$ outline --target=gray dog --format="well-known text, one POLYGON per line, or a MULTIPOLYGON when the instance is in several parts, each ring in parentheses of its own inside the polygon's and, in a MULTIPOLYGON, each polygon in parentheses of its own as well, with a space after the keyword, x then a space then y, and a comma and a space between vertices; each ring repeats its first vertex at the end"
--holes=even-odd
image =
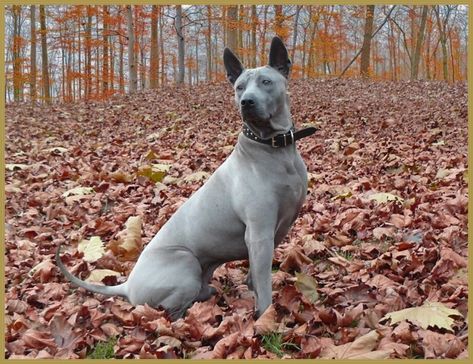
POLYGON ((287 79, 291 65, 286 48, 280 39, 276 37, 272 41, 269 58, 269 65, 253 69, 244 69, 237 57, 227 47, 224 52, 224 62, 229 81, 234 85, 236 102, 243 120, 243 129, 233 152, 200 189, 196 192, 181 206, 144 249, 126 282, 116 286, 101 286, 82 281, 67 271, 59 256, 60 246, 56 254, 56 261, 64 275, 74 284, 94 292, 106 295, 117 295, 125 297, 134 305, 146 303, 155 307, 162 306, 170 313, 172 320, 181 317, 193 302, 208 299, 216 290, 208 285, 215 269, 223 263, 236 260, 249 259, 250 270, 247 282, 256 295, 256 316, 261 315, 272 302, 271 274, 273 251, 286 235, 304 201, 307 191, 307 176, 306 167, 295 145, 295 141, 316 132, 314 128, 307 128, 296 132, 291 118, 287 88, 287 79))

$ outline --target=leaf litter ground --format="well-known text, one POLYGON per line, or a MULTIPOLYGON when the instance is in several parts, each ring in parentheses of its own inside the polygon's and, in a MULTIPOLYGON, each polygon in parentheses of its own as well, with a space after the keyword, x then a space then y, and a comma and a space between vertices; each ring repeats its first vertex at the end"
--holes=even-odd
POLYGON ((123 281, 132 268, 137 254, 182 203, 197 189, 231 152, 242 125, 232 102, 232 90, 228 84, 205 84, 197 88, 165 86, 158 91, 144 91, 131 96, 117 96, 105 102, 82 102, 49 106, 9 105, 6 111, 5 332, 8 358, 82 358, 97 355, 93 348, 108 347, 102 351, 119 358, 361 358, 467 358, 467 350, 467 90, 465 84, 448 85, 440 82, 374 82, 324 80, 290 82, 292 113, 298 127, 313 123, 321 129, 313 136, 297 143, 308 168, 310 180, 307 200, 286 240, 275 252, 273 266, 273 304, 257 322, 253 318, 253 297, 244 282, 249 263, 242 261, 228 263, 217 270, 211 282, 218 294, 208 301, 194 304, 183 319, 171 323, 164 311, 146 306, 132 306, 119 298, 108 298, 81 290, 67 283, 53 262, 57 244, 64 244, 63 260, 71 272, 85 280, 93 272, 108 285, 123 281), (78 242, 91 240, 104 244, 106 253, 86 262, 78 248, 78 242), (137 216, 142 220, 141 242, 137 227, 125 239, 127 219, 137 216), (423 312, 403 309, 425 305, 430 323, 416 321, 423 312), (393 323, 386 314, 397 312, 393 323))

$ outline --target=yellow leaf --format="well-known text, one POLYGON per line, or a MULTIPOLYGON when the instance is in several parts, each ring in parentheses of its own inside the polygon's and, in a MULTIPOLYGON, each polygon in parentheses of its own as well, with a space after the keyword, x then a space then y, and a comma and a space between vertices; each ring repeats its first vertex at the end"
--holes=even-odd
POLYGON ((210 175, 209 173, 203 171, 199 171, 192 174, 188 175, 183 178, 183 180, 185 183, 189 183, 202 181, 207 179, 210 175))
POLYGON ((128 218, 127 222, 125 224, 125 229, 117 235, 117 240, 113 241, 109 244, 109 248, 113 251, 115 255, 120 257, 126 260, 132 260, 136 258, 139 254, 141 250, 142 246, 141 233, 141 220, 140 216, 134 217, 133 216, 128 218))
POLYGON ((103 243, 99 236, 94 236, 89 240, 82 240, 78 245, 78 251, 84 253, 84 260, 88 262, 94 262, 96 261, 105 254, 103 243))
MULTIPOLYGON (((157 182, 161 182, 166 175, 167 173, 165 169, 164 165, 156 164, 152 164, 154 165, 144 165, 139 167, 137 174, 139 176, 143 176, 147 178, 156 183, 157 182)), ((168 170, 171 167, 169 166, 168 170)))
POLYGON ((154 152, 153 150, 150 150, 146 153, 145 158, 145 159, 150 160, 157 159, 158 157, 154 152))
POLYGON ((306 121, 301 124, 301 128, 305 128, 312 127, 319 128, 321 124, 321 122, 319 121, 306 121))
POLYGON ((372 194, 368 197, 369 200, 373 200, 377 202, 378 203, 384 203, 392 201, 398 201, 402 203, 405 202, 403 201, 405 200, 398 196, 388 193, 380 192, 382 193, 378 193, 372 194))
POLYGON ((107 269, 94 269, 89 276, 86 280, 86 281, 91 282, 100 282, 106 277, 111 276, 115 276, 119 277, 121 274, 115 271, 107 269))
POLYGON ((457 310, 449 308, 438 302, 430 302, 426 301, 421 307, 414 307, 386 314, 380 321, 391 320, 391 325, 398 322, 405 320, 417 325, 424 329, 436 326, 439 328, 443 328, 449 331, 453 331, 451 327, 455 321, 449 316, 458 316, 463 317, 461 313, 457 310))
POLYGON ((38 271, 42 269, 43 268, 47 268, 51 263, 51 261, 49 260, 45 260, 43 261, 32 268, 31 269, 29 272, 29 275, 32 276, 38 271))
POLYGON ((339 194, 331 198, 332 202, 333 201, 340 199, 343 200, 352 196, 352 192, 351 191, 347 191, 347 192, 339 194))
POLYGON ((67 191, 62 194, 63 197, 67 197, 71 195, 76 195, 80 196, 94 193, 95 192, 93 188, 89 187, 77 187, 67 191))
POLYGON ((314 303, 318 300, 319 296, 317 290, 317 283, 315 279, 305 274, 296 272, 296 280, 295 285, 298 290, 307 298, 309 302, 314 303))

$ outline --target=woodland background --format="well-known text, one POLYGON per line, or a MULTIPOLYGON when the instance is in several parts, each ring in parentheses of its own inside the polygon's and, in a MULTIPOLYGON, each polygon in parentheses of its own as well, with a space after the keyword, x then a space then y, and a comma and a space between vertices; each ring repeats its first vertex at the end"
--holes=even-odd
POLYGON ((196 84, 200 82, 225 79, 222 61, 223 48, 227 46, 234 50, 246 65, 253 67, 265 63, 271 37, 275 34, 280 36, 287 45, 293 63, 292 78, 308 78, 361 75, 375 79, 398 80, 417 79, 457 81, 466 79, 467 35, 467 7, 459 5, 411 6, 342 6, 276 5, 194 6, 124 5, 106 6, 17 6, 6 6, 6 100, 71 101, 81 99, 104 99, 114 94, 155 87, 169 82, 196 84), (359 53, 360 57, 347 69, 354 56, 359 53))
POLYGON ((90 6, 10 6, 6 7, 5 238, 5 357, 10 358, 307 358, 328 359, 445 358, 468 359, 468 355, 467 120, 467 7, 450 5, 420 6, 262 6, 90 6), (233 88, 224 75, 222 57, 224 45, 233 48, 248 66, 266 64, 270 39, 276 34, 284 39, 294 64, 289 83, 292 116, 296 127, 317 126, 317 133, 296 143, 308 169, 308 196, 288 236, 274 252, 272 271, 273 304, 258 320, 254 319, 254 298, 245 283, 249 261, 230 262, 219 267, 210 281, 218 293, 207 301, 194 303, 183 318, 172 322, 164 310, 143 305, 133 306, 121 298, 92 294, 67 282, 53 261, 57 246, 62 244, 62 259, 74 276, 111 285, 125 281, 143 248, 190 195, 195 192, 231 153, 241 131, 241 119, 233 101, 233 88))

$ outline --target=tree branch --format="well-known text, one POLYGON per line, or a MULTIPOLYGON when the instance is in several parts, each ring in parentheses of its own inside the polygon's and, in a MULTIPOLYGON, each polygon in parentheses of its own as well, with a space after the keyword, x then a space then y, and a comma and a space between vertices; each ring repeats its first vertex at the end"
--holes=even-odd
MULTIPOLYGON (((397 5, 393 5, 390 10, 381 24, 372 35, 371 34, 370 40, 374 38, 378 32, 382 29, 387 21, 390 17, 391 14, 396 6, 397 5)), ((341 78, 346 72, 349 68, 359 56, 361 54, 362 50, 362 47, 356 54, 353 58, 344 69, 338 77, 339 78, 341 78)))

